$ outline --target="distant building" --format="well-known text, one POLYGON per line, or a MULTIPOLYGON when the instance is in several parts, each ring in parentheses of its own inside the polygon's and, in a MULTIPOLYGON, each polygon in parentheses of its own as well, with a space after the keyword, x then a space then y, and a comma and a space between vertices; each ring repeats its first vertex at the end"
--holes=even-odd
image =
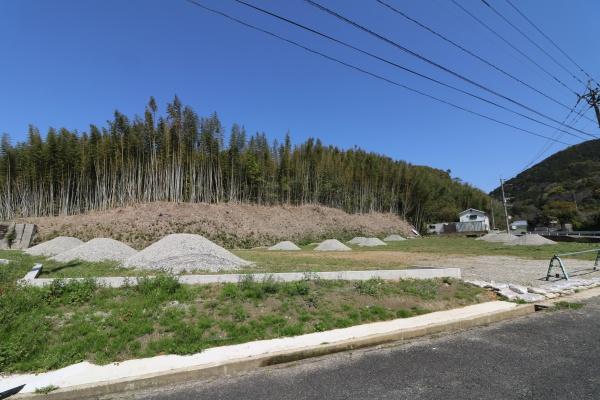
POLYGON ((511 232, 515 234, 526 234, 528 230, 528 222, 525 220, 516 220, 518 221, 514 221, 510 224, 511 228, 511 232))
POLYGON ((471 208, 470 208, 459 213, 459 223, 456 224, 456 232, 486 232, 490 231, 490 226, 489 219, 486 212, 471 208))
POLYGON ((437 223, 433 224, 429 224, 427 228, 427 233, 430 234, 439 234, 444 233, 444 226, 448 225, 448 223, 437 223))
POLYGON ((486 213, 476 209, 470 208, 458 214, 459 222, 446 222, 430 224, 428 226, 427 232, 431 234, 467 233, 478 233, 490 231, 490 226, 489 219, 486 213))

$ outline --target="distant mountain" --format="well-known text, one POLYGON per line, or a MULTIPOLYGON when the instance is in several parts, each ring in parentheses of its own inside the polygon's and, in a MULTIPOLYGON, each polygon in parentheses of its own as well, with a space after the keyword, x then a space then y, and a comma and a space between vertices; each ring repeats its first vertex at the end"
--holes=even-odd
MULTIPOLYGON (((510 213, 515 219, 526 219, 532 224, 546 225, 550 220, 556 219, 563 223, 572 222, 577 229, 593 229, 600 230, 600 139, 585 142, 572 146, 551 156, 506 182, 505 190, 512 199, 513 208, 510 213)), ((490 193, 494 198, 501 198, 501 192, 499 187, 490 193)))

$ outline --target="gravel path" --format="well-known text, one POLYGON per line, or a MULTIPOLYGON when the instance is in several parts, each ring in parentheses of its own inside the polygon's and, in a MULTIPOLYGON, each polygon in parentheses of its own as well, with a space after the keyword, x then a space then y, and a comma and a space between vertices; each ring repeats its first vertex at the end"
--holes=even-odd
MULTIPOLYGON (((549 260, 534 260, 508 256, 488 256, 458 257, 454 256, 436 260, 422 261, 415 262, 415 266, 427 266, 454 267, 461 268, 463 279, 514 283, 531 286, 542 286, 550 283, 544 280, 548 268, 549 260)), ((567 271, 573 278, 577 277, 585 279, 596 277, 600 277, 600 271, 593 271, 593 261, 586 260, 564 259, 567 271)))

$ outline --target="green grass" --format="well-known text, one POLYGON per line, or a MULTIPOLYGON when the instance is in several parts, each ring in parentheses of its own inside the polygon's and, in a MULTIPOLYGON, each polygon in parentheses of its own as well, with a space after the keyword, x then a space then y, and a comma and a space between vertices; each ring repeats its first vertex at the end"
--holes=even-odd
POLYGON ((36 389, 35 392, 37 394, 47 394, 58 389, 59 389, 59 387, 54 385, 46 385, 48 386, 41 387, 36 389))
POLYGON ((554 310, 562 310, 566 309, 573 310, 577 310, 583 307, 585 305, 582 303, 575 303, 564 301, 560 301, 554 304, 554 310))
POLYGON ((370 322, 409 317, 433 311, 448 309, 489 300, 490 293, 457 280, 449 279, 389 282, 378 280, 363 282, 312 280, 284 283, 268 279, 259 283, 248 277, 236 284, 231 283, 200 286, 181 285, 172 276, 144 279, 138 286, 115 289, 98 287, 92 279, 69 283, 59 280, 45 288, 21 287, 10 284, 3 285, 0 294, 0 372, 36 372, 54 369, 85 360, 100 364, 162 354, 192 354, 210 347, 315 332, 370 322))
POLYGON ((46 258, 30 256, 20 251, 14 250, 0 250, 0 258, 7 259, 11 261, 8 267, 0 271, 0 283, 4 279, 13 281, 21 278, 28 272, 29 272, 35 263, 42 263, 43 267, 40 278, 98 277, 103 276, 137 276, 150 274, 149 271, 138 270, 129 268, 122 268, 113 262, 88 262, 76 261, 65 263, 56 262, 46 258), (3 279, 2 274, 5 275, 3 279))

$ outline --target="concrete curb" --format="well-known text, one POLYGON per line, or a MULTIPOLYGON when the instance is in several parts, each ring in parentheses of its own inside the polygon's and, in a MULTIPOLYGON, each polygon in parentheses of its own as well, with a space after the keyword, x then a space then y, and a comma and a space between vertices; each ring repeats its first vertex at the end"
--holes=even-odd
POLYGON ((177 369, 162 373, 149 374, 130 378, 108 381, 97 384, 75 386, 59 390, 43 395, 31 393, 18 395, 12 398, 17 399, 43 398, 53 400, 67 400, 101 396, 115 393, 168 385, 193 380, 203 379, 250 371, 263 367, 305 359, 339 352, 406 340, 428 335, 454 332, 535 313, 534 304, 516 305, 510 309, 484 313, 468 318, 461 318, 451 321, 413 328, 401 329, 391 332, 346 340, 335 343, 327 343, 298 350, 278 352, 241 359, 233 359, 224 363, 177 369))
MULTIPOLYGON (((461 268, 444 268, 422 267, 420 268, 410 268, 395 270, 359 270, 312 272, 308 273, 300 272, 268 273, 224 274, 189 275, 178 275, 177 279, 183 284, 196 285, 220 283, 236 283, 246 277, 251 276, 259 282, 270 278, 281 282, 299 281, 307 279, 340 280, 366 280, 376 278, 386 280, 417 279, 452 278, 461 279, 461 268)), ((19 282, 24 285, 41 287, 49 285, 57 278, 37 278, 42 270, 42 264, 37 264, 19 282)), ((101 286, 116 288, 128 285, 136 285, 140 277, 101 277, 93 278, 101 286)), ((82 281, 87 278, 63 278, 63 282, 82 281)), ((152 275, 145 278, 153 278, 152 275)))
POLYGON ((586 300, 595 297, 600 296, 600 287, 596 287, 568 295, 557 297, 553 299, 549 299, 542 302, 536 303, 535 302, 536 306, 547 307, 551 307, 560 302, 568 302, 573 301, 586 300))

